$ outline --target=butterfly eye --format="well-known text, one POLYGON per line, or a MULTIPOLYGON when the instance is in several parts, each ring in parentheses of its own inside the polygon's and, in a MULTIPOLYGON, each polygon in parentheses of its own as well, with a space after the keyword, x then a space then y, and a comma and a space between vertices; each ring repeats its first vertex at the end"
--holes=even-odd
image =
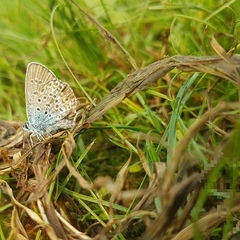
POLYGON ((27 121, 22 127, 24 131, 29 131, 29 123, 27 121))

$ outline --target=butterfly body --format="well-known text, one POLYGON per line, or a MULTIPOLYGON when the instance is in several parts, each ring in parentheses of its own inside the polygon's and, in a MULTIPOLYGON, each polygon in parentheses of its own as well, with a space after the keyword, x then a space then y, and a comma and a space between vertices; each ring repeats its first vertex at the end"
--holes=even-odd
POLYGON ((23 129, 26 131, 31 132, 31 136, 41 136, 57 132, 58 130, 62 130, 71 128, 75 126, 74 116, 76 115, 77 104, 77 100, 72 90, 68 84, 63 82, 56 77, 53 72, 43 65, 39 63, 33 62, 27 66, 25 87, 26 105, 27 112, 28 122, 24 124, 23 129))

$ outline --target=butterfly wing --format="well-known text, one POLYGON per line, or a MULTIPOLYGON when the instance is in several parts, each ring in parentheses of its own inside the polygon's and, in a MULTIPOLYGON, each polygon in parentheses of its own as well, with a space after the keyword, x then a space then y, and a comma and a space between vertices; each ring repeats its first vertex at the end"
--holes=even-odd
POLYGON ((64 125, 68 118, 73 118, 76 112, 77 104, 77 100, 72 90, 68 84, 61 81, 55 76, 55 74, 42 64, 35 62, 33 62, 28 65, 26 75, 25 91, 26 101, 26 106, 28 119, 30 126, 34 126, 34 131, 41 133, 45 131, 47 132, 51 132, 51 130, 57 130, 58 126, 64 125))

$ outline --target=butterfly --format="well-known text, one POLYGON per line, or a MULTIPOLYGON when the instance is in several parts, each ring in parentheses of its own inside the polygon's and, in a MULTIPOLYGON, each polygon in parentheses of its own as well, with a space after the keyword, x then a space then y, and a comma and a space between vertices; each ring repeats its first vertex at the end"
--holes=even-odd
POLYGON ((77 106, 78 102, 71 88, 67 83, 63 82, 56 77, 54 73, 45 66, 40 63, 36 62, 31 62, 27 67, 25 84, 25 88, 26 108, 28 121, 23 125, 23 130, 31 133, 31 136, 35 136, 42 137, 47 134, 55 133, 59 130, 69 129, 75 126, 76 124, 74 117, 76 114, 77 106))

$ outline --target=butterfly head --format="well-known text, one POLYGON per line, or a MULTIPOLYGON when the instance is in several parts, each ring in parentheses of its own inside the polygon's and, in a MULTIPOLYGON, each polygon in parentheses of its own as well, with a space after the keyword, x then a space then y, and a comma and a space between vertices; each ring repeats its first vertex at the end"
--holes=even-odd
POLYGON ((24 125, 22 127, 24 131, 29 132, 30 131, 29 126, 29 122, 28 122, 24 123, 24 125))

